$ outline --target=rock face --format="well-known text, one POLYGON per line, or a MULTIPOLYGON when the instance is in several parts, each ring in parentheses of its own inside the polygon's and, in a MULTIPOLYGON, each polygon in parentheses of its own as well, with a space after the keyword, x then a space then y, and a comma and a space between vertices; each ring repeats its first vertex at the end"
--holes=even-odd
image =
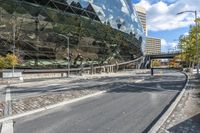
POLYGON ((13 48, 13 42, 15 41, 16 46, 15 50, 22 63, 19 67, 31 68, 35 67, 40 68, 40 67, 49 68, 65 67, 66 65, 67 59, 70 58, 71 64, 76 64, 71 67, 75 67, 81 64, 88 65, 92 63, 97 65, 106 64, 113 62, 121 62, 130 60, 142 56, 143 31, 133 8, 128 1, 116 0, 114 6, 111 6, 111 1, 97 1, 86 2, 83 0, 57 0, 53 1, 45 0, 42 1, 38 0, 7 0, 0 3, 0 26, 2 31, 0 34, 0 55, 4 55, 7 53, 11 53, 13 48), (75 60, 80 55, 83 57, 75 60), (68 57, 68 46, 70 52, 68 57), (15 38, 13 38, 14 34, 15 32, 15 38), (104 7, 105 4, 108 7, 104 7))

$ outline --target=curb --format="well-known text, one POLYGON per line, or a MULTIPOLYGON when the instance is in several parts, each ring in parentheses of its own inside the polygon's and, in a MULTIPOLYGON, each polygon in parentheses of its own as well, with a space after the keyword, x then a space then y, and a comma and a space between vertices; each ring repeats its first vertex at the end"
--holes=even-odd
POLYGON ((23 117, 37 113, 48 110, 53 109, 57 107, 63 106, 69 104, 77 102, 83 100, 97 96, 101 95, 102 94, 118 88, 126 86, 126 83, 125 85, 121 85, 112 89, 107 90, 98 92, 93 94, 88 95, 80 97, 81 98, 77 98, 70 100, 68 100, 55 104, 44 107, 30 111, 28 111, 23 113, 10 116, 0 119, 0 123, 1 123, 11 120, 23 117))
POLYGON ((186 77, 186 82, 184 87, 180 93, 179 93, 174 102, 172 102, 172 104, 170 106, 159 119, 148 132, 149 133, 157 133, 158 131, 164 123, 169 117, 172 113, 180 101, 182 97, 185 92, 188 85, 189 79, 189 77, 186 73, 182 72, 180 73, 183 73, 186 77))

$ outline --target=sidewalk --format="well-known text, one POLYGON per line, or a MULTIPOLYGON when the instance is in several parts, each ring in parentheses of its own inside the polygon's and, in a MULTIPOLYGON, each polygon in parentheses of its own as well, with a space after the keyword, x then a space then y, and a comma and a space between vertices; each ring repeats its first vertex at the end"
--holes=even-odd
POLYGON ((195 78, 192 74, 189 78, 189 84, 187 89, 180 102, 177 106, 173 112, 167 120, 162 126, 158 132, 159 133, 199 133, 200 131, 200 80, 195 79, 195 78))

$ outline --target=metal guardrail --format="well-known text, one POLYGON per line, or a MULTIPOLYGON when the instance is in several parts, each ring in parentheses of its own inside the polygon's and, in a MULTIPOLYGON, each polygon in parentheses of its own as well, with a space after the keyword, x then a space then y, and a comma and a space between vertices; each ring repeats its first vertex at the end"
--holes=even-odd
MULTIPOLYGON (((134 63, 143 59, 143 56, 142 56, 138 58, 137 59, 125 62, 112 64, 110 65, 98 66, 94 66, 93 68, 92 64, 90 67, 78 68, 71 68, 70 71, 71 72, 89 71, 91 71, 92 74, 93 72, 94 71, 101 71, 101 69, 111 69, 108 71, 115 71, 113 70, 118 68, 120 69, 122 67, 126 67, 126 65, 129 65, 134 63)), ((20 71, 24 74, 28 74, 41 73, 67 73, 68 71, 68 69, 19 69, 15 71, 20 71)), ((10 71, 8 70, 3 70, 6 71, 10 71)))
MULTIPOLYGON (((108 73, 112 73, 120 71, 137 69, 140 68, 141 63, 143 60, 143 56, 142 56, 138 58, 137 59, 125 62, 113 64, 112 65, 96 66, 91 65, 90 67, 80 68, 71 68, 69 73, 68 69, 42 69, 38 70, 30 69, 29 70, 25 69, 16 69, 15 72, 17 72, 21 73, 20 81, 26 80, 48 78, 54 78, 67 77, 70 75, 78 75, 82 76, 82 74, 88 74, 92 75, 95 74, 108 73)), ((8 70, 3 70, 3 73, 4 72, 8 72, 9 75, 11 71, 12 70, 6 69, 8 70)), ((0 73, 1 74, 2 70, 0 73)))

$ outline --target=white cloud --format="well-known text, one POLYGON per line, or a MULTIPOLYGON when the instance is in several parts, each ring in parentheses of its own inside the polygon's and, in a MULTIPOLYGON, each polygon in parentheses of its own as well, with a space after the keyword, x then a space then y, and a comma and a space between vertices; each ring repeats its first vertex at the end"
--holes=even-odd
POLYGON ((176 50, 174 51, 178 50, 177 48, 178 44, 178 41, 170 42, 166 41, 165 39, 161 39, 161 51, 164 52, 172 51, 176 50))
POLYGON ((178 29, 176 28, 186 27, 194 23, 194 16, 192 13, 188 13, 180 15, 175 15, 179 12, 187 10, 200 10, 199 1, 200 0, 179 0, 175 1, 171 0, 175 3, 169 4, 165 3, 164 1, 160 1, 156 3, 151 4, 150 0, 141 0, 137 5, 143 6, 146 9, 147 13, 147 18, 148 30, 154 31, 167 30, 178 29))
POLYGON ((165 39, 161 39, 161 46, 166 46, 167 45, 167 41, 165 39))
POLYGON ((187 36, 190 34, 187 32, 186 32, 182 35, 187 36))

